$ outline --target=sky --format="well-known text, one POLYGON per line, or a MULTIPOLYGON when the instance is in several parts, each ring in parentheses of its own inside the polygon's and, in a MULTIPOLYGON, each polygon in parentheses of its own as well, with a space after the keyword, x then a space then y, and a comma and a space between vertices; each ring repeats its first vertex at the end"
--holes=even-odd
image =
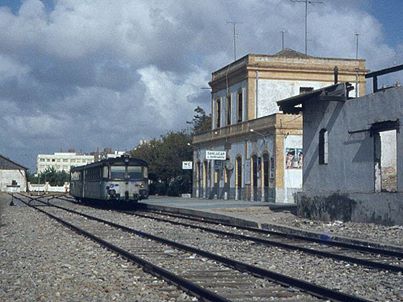
MULTIPOLYGON (((212 72, 233 61, 233 27, 228 22, 237 21, 237 58, 249 53, 262 54, 273 54, 281 50, 281 31, 285 30, 285 47, 304 52, 304 4, 284 0, 58 0, 0 0, 0 137, 0 153, 34 171, 37 153, 51 153, 74 149, 85 153, 108 147, 118 150, 129 150, 138 145, 140 139, 157 138, 169 131, 185 129, 193 116, 193 111, 198 105, 210 112, 210 91, 202 88, 208 87, 212 72)), ((355 33, 359 34, 359 57, 365 59, 368 70, 376 70, 403 63, 403 0, 324 0, 309 6, 308 31, 308 54, 315 56, 354 58, 356 51, 355 33)), ((379 80, 381 86, 386 81, 402 80, 401 71, 394 76, 379 80)))

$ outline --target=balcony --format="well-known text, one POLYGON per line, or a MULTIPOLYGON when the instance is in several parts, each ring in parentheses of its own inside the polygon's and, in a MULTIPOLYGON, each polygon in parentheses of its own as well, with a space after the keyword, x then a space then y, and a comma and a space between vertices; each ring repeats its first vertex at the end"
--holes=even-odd
POLYGON ((268 133, 270 130, 273 135, 275 129, 288 129, 301 130, 302 134, 302 116, 298 115, 289 115, 279 113, 259 118, 215 129, 202 133, 193 137, 193 144, 195 145, 239 136, 245 136, 249 135, 251 129, 264 134, 268 133))

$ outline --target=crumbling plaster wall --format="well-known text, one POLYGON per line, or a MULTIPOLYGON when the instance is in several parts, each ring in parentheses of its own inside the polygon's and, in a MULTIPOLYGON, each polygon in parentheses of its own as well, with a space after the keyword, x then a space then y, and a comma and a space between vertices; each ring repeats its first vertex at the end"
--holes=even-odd
POLYGON ((391 193, 375 193, 374 152, 374 139, 370 134, 369 130, 372 124, 387 121, 395 121, 399 119, 403 123, 403 87, 397 87, 344 102, 328 102, 313 100, 304 106, 304 144, 305 157, 303 186, 304 192, 296 195, 299 215, 316 219, 329 220, 339 219, 360 222, 371 222, 385 224, 403 224, 403 135, 402 126, 396 131, 397 141, 397 171, 398 177, 397 192, 391 193), (328 156, 329 160, 327 165, 320 165, 318 158, 319 131, 323 128, 327 129, 329 134, 329 151, 328 156))
MULTIPOLYGON (((349 193, 374 193, 374 143, 369 131, 372 124, 385 121, 394 121, 398 119, 403 123, 403 87, 398 87, 344 102, 333 102, 317 101, 307 102, 304 106, 304 147, 305 155, 303 187, 305 193, 332 193, 336 192, 349 193), (329 162, 325 165, 320 165, 318 160, 319 152, 319 133, 320 129, 327 129, 329 134, 328 153, 329 162)), ((398 173, 403 174, 403 131, 397 131, 398 173)), ((403 193, 403 177, 398 177, 398 191, 403 193)))

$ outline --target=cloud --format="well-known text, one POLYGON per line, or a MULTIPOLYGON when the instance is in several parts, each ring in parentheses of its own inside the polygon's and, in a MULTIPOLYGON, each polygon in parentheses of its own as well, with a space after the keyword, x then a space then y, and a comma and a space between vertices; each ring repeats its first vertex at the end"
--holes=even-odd
MULTIPOLYGON (((285 30, 285 45, 301 52, 304 48, 304 8, 302 4, 278 0, 248 0, 194 1, 182 0, 152 1, 106 0, 93 1, 59 0, 47 5, 38 0, 26 0, 17 8, 0 7, 0 25, 4 30, 0 31, 0 103, 2 109, 0 129, 0 152, 30 167, 34 166, 33 159, 38 152, 53 152, 70 148, 91 152, 98 147, 127 149, 136 145, 139 139, 157 137, 169 130, 186 128, 186 121, 192 119, 194 107, 201 105, 209 112, 210 93, 199 88, 206 87, 212 72, 233 61, 233 28, 227 21, 237 21, 237 57, 252 53, 275 53, 281 49, 281 30, 285 30)), ((365 58, 370 69, 382 68, 398 61, 402 46, 394 48, 385 43, 383 25, 367 12, 366 1, 344 1, 330 2, 309 6, 309 53, 316 56, 355 57, 355 32, 359 33, 359 56, 365 58)))

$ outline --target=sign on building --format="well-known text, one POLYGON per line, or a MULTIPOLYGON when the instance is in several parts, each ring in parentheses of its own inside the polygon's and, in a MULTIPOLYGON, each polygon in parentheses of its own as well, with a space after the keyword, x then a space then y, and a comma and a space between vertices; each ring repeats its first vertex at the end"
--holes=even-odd
POLYGON ((209 160, 226 160, 226 151, 220 151, 206 150, 206 159, 209 160))
POLYGON ((191 170, 192 168, 192 161, 182 161, 182 169, 185 170, 191 170))

